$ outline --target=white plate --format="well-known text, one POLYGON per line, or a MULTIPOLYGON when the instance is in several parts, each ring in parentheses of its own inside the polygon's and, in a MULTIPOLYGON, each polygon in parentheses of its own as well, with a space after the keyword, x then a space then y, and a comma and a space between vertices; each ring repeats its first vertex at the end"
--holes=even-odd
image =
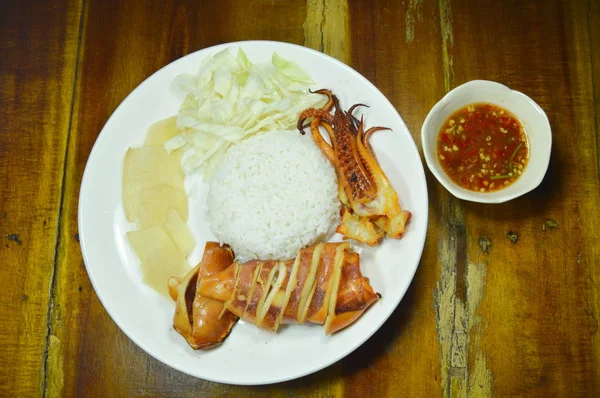
MULTIPOLYGON (((91 152, 82 181, 79 205, 79 231, 83 255, 89 276, 102 303, 117 325, 141 348, 160 361, 187 374, 213 381, 235 384, 268 384, 297 378, 319 370, 341 359, 366 341, 385 321, 397 306, 408 288, 420 260, 426 234, 428 213, 428 197, 423 167, 415 144, 405 124, 391 103, 370 82, 348 66, 326 55, 300 46, 275 42, 252 41, 226 44, 205 49, 186 56, 164 67, 139 85, 119 106, 103 128, 91 152), (138 263, 125 238, 125 232, 131 228, 124 218, 121 200, 122 161, 128 147, 141 145, 149 126, 160 119, 175 115, 184 96, 171 84, 177 75, 196 71, 203 58, 213 55, 228 46, 241 47, 253 62, 268 62, 274 51, 300 64, 316 81, 314 88, 331 88, 345 109, 358 102, 369 104, 370 108, 361 108, 356 113, 364 112, 366 127, 377 125, 391 127, 393 131, 380 131, 372 137, 372 144, 382 166, 398 193, 403 207, 413 213, 407 232, 401 240, 386 239, 379 247, 362 249, 360 266, 376 291, 384 297, 371 307, 355 324, 332 336, 326 336, 320 326, 285 326, 275 335, 239 321, 223 345, 209 351, 193 351, 171 325, 174 306, 142 283, 138 263)), ((199 261, 205 241, 215 239, 203 221, 203 202, 206 190, 200 178, 187 178, 186 185, 190 193, 190 226, 197 240, 197 246, 189 262, 199 261)))

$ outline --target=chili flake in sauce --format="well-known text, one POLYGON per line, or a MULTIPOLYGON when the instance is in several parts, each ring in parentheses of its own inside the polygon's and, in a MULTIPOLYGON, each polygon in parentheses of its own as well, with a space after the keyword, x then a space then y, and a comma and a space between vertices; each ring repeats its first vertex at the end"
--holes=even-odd
POLYGON ((437 147, 439 161, 447 175, 456 183, 462 187, 471 190, 481 192, 487 192, 499 190, 513 183, 523 172, 527 164, 529 156, 527 137, 521 124, 516 117, 507 110, 495 105, 484 103, 474 103, 466 106, 457 111, 448 118, 439 132, 437 147))

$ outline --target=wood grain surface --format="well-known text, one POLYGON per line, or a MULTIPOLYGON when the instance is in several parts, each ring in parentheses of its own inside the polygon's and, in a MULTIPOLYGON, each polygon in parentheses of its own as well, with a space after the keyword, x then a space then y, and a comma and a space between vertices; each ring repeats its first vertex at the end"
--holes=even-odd
POLYGON ((409 396, 413 397, 548 396, 590 397, 600 395, 600 249, 598 228, 600 201, 600 4, 594 0, 531 1, 451 0, 357 1, 329 0, 283 1, 65 1, 0 3, 0 226, 3 291, 0 302, 0 396, 287 396, 409 396), (453 198, 427 170, 430 203, 428 236, 419 269, 404 299, 385 325, 367 342, 343 360, 315 374, 291 382, 259 387, 229 386, 196 379, 165 366, 142 351, 121 332, 99 302, 85 270, 78 241, 77 214, 79 188, 85 164, 98 133, 117 106, 139 83, 163 66, 191 52, 220 43, 253 39, 277 40, 299 44, 325 52, 352 66, 377 86, 398 109, 420 149, 420 129, 427 112, 448 90, 472 79, 499 81, 532 97, 547 112, 554 133, 551 164, 543 183, 529 194, 501 205, 474 204, 453 198))
POLYGON ((0 296, 0 363, 0 394, 4 396, 33 396, 42 394, 45 384, 45 372, 48 348, 49 316, 55 265, 57 235, 60 222, 65 154, 70 127, 70 119, 79 27, 80 4, 57 0, 52 7, 31 3, 3 2, 0 9, 0 229, 2 241, 0 245, 2 292, 0 296))

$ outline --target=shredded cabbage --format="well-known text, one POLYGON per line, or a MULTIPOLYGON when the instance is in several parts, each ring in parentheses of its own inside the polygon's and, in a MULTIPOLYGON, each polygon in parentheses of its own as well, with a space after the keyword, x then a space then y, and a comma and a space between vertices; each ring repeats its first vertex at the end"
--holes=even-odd
POLYGON ((315 83, 298 65, 274 53, 270 64, 253 64, 240 47, 235 57, 228 48, 201 63, 198 75, 183 74, 177 77, 174 83, 187 94, 177 114, 177 126, 182 133, 165 143, 164 147, 169 153, 176 150, 183 150, 182 165, 185 171, 189 173, 202 170, 206 179, 210 177, 220 158, 231 145, 253 134, 280 129, 289 129, 296 125, 299 113, 306 108, 321 106, 324 102, 323 96, 308 93, 308 85, 315 83))

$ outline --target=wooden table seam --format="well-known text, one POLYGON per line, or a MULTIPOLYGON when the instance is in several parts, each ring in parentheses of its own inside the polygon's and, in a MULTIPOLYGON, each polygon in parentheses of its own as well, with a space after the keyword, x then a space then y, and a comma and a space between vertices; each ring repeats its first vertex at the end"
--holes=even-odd
POLYGON ((67 170, 70 141, 72 130, 77 82, 79 74, 79 70, 81 59, 81 52, 84 22, 84 18, 86 6, 86 0, 82 0, 79 21, 77 45, 74 70, 71 87, 71 94, 69 114, 69 120, 67 130, 65 150, 62 165, 61 187, 57 220, 55 239, 55 244, 49 299, 46 320, 46 327, 45 346, 43 354, 42 371, 42 393, 43 397, 47 397, 47 383, 50 341, 53 329, 53 318, 57 270, 60 248, 62 241, 62 236, 61 231, 62 227, 63 209, 65 198, 65 183, 67 176, 67 170))

